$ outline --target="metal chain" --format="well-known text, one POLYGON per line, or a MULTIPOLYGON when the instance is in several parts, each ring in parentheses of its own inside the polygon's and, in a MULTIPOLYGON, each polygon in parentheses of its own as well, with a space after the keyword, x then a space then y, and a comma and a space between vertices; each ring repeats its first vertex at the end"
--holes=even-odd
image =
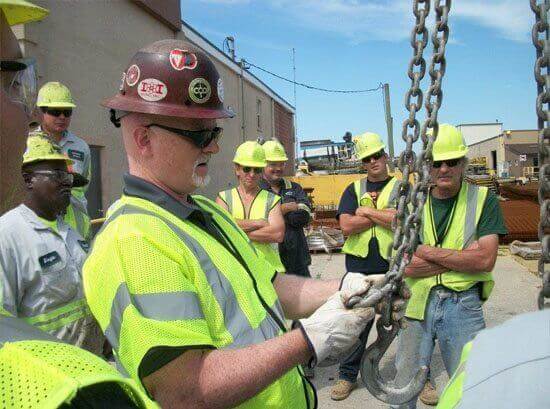
MULTIPOLYGON (((427 112, 426 120, 420 128, 417 119, 410 117, 403 124, 403 138, 407 143, 406 149, 400 156, 399 167, 403 175, 400 187, 400 191, 395 227, 393 248, 395 252, 390 269, 390 279, 400 280, 418 245, 420 233, 423 208, 429 192, 432 157, 432 148, 438 132, 439 127, 437 117, 443 98, 442 83, 446 68, 445 50, 449 35, 448 16, 451 6, 451 0, 445 0, 443 6, 441 0, 435 0, 434 7, 436 15, 435 29, 432 34, 433 52, 429 72, 431 83, 427 93, 425 105, 427 112), (410 141, 415 142, 420 134, 422 141, 422 147, 414 164, 415 176, 415 182, 412 191, 409 181, 412 162, 414 155, 410 141), (415 129, 412 136, 406 131, 409 127, 415 129), (407 207, 409 200, 412 206, 407 216, 407 207), (432 135, 428 135, 429 128, 433 129, 432 135)), ((414 83, 406 96, 409 101, 409 95, 415 92, 414 83)), ((421 109, 413 104, 408 108, 421 109)), ((418 2, 415 1, 415 17, 416 15, 416 6, 418 2)), ((425 3, 429 9, 429 0, 425 3)))
POLYGON ((535 13, 536 21, 532 30, 532 40, 536 50, 536 59, 534 72, 537 85, 536 111, 538 118, 539 140, 539 189, 538 196, 540 207, 539 239, 541 243, 542 251, 538 266, 539 275, 542 279, 542 288, 539 294, 538 301, 539 310, 550 306, 550 285, 550 270, 548 266, 550 262, 550 120, 549 113, 550 93, 550 50, 548 16, 550 8, 550 0, 545 0, 539 5, 536 0, 530 0, 531 9, 535 13))
POLYGON ((402 174, 402 178, 399 182, 397 209, 396 216, 393 223, 394 232, 393 245, 394 254, 389 272, 387 275, 390 280, 398 280, 402 275, 407 264, 407 259, 410 259, 418 244, 419 222, 418 214, 414 211, 407 215, 408 205, 414 195, 414 189, 409 181, 410 175, 414 172, 416 159, 413 149, 413 144, 419 139, 421 126, 415 114, 423 107, 423 93, 419 85, 426 74, 426 62, 423 56, 423 52, 428 42, 428 30, 425 23, 430 11, 430 0, 413 0, 413 13, 416 18, 416 23, 411 33, 411 45, 413 49, 413 56, 409 64, 408 75, 411 80, 411 86, 405 96, 405 106, 409 113, 409 117, 403 122, 402 137, 406 144, 405 150, 399 156, 398 166, 402 174))

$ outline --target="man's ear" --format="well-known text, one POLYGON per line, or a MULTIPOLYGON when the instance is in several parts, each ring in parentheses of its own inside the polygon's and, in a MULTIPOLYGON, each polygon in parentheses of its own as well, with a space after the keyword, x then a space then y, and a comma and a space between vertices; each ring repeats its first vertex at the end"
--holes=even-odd
POLYGON ((151 152, 151 147, 150 128, 143 126, 138 126, 134 128, 132 136, 136 148, 141 155, 146 156, 150 156, 151 152))
POLYGON ((33 175, 27 172, 23 172, 22 174, 25 185, 28 191, 33 189, 33 175))

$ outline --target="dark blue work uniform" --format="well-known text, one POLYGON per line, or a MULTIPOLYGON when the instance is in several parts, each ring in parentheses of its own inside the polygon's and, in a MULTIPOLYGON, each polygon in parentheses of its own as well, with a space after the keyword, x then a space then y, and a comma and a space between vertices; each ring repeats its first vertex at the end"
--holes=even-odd
POLYGON ((281 204, 296 202, 299 206, 298 210, 289 212, 284 215, 285 225, 285 234, 283 242, 279 244, 279 251, 281 260, 285 268, 287 273, 301 276, 310 277, 310 273, 308 267, 311 263, 311 258, 305 235, 303 229, 310 223, 311 217, 311 205, 305 192, 299 184, 282 178, 279 182, 280 192, 275 192, 267 181, 263 179, 259 182, 261 188, 277 194, 281 197, 281 204))

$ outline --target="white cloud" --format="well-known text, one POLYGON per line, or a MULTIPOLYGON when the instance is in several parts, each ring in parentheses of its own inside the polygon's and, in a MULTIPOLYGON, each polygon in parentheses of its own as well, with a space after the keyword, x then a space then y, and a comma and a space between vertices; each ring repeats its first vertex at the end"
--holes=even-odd
MULTIPOLYGON (((243 5, 253 3, 267 5, 286 17, 291 22, 300 26, 318 31, 331 32, 339 36, 343 36, 354 42, 364 42, 372 40, 399 41, 408 39, 414 22, 412 11, 412 0, 198 0, 199 2, 223 5, 243 5)), ((454 0, 450 14, 451 34, 451 41, 457 41, 453 36, 452 25, 464 22, 486 28, 496 33, 499 37, 518 42, 529 41, 530 30, 533 22, 533 16, 527 0, 454 0)), ((433 24, 434 10, 430 10, 430 29, 433 24)))
POLYGON ((522 42, 529 40, 530 30, 534 20, 534 16, 527 1, 509 0, 462 0, 453 2, 452 12, 459 19, 472 22, 496 31, 502 37, 510 40, 522 42))

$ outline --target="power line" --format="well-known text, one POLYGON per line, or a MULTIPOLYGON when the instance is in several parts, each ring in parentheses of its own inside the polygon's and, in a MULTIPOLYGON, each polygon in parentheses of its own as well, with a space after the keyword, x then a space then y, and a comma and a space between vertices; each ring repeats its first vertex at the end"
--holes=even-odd
POLYGON ((383 84, 381 83, 375 88, 356 90, 343 90, 329 89, 317 87, 303 83, 297 82, 293 80, 283 77, 268 70, 258 66, 245 60, 242 61, 249 67, 244 67, 247 69, 253 67, 277 78, 285 81, 308 89, 325 92, 332 93, 354 94, 359 93, 366 93, 373 92, 383 89, 383 84))

